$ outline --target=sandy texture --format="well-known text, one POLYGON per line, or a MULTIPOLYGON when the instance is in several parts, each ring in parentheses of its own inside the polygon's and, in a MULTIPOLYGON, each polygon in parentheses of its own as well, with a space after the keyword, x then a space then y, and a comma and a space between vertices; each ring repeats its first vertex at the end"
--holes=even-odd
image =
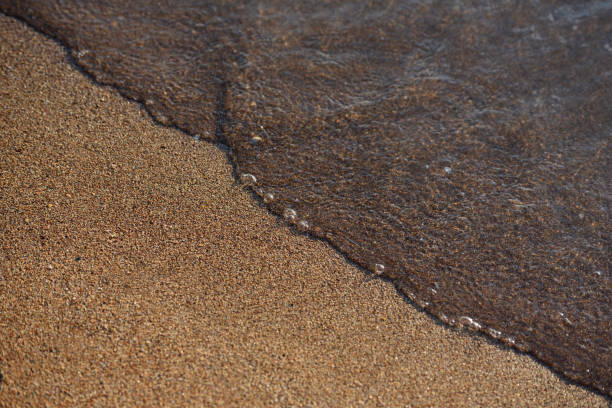
POLYGON ((114 90, 97 86, 68 63, 64 49, 17 21, 3 16, 0 20, 0 269, 0 406, 559 406, 607 406, 607 399, 566 382, 533 360, 473 335, 443 327, 405 301, 388 282, 369 278, 323 242, 295 233, 260 206, 247 191, 235 183, 225 153, 215 146, 195 141, 178 131, 156 126, 139 105, 122 99, 114 90))

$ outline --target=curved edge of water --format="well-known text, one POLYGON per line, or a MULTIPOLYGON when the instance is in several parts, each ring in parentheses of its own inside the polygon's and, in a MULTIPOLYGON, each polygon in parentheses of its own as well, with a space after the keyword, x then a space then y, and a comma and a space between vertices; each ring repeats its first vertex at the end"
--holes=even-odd
POLYGON ((303 234, 313 239, 319 240, 329 245, 350 264, 362 270, 368 279, 381 278, 392 284, 403 299, 418 310, 425 313, 438 325, 454 330, 468 336, 476 336, 506 350, 526 355, 547 368, 562 381, 602 396, 612 405, 612 390, 606 390, 603 384, 583 382, 556 364, 545 361, 539 352, 493 328, 485 326, 467 316, 456 318, 449 318, 444 313, 436 314, 429 303, 420 299, 410 290, 402 288, 384 269, 378 270, 377 265, 367 265, 341 251, 334 241, 323 234, 317 234, 316 228, 301 226, 298 218, 285 214, 290 208, 281 209, 277 206, 271 206, 271 201, 267 201, 267 192, 257 185, 257 180, 252 174, 240 172, 234 153, 223 137, 223 123, 226 119, 225 109, 215 112, 216 121, 214 138, 206 139, 175 124, 171 118, 154 114, 146 100, 135 98, 127 91, 110 82, 100 79, 83 64, 79 63, 79 57, 86 55, 81 51, 77 51, 59 38, 34 25, 24 17, 1 10, 0 14, 13 18, 25 24, 30 28, 57 43, 65 50, 67 62, 94 84, 111 88, 127 100, 139 103, 157 125, 177 130, 198 141, 211 143, 225 153, 232 170, 236 185, 240 184, 249 191, 255 203, 260 207, 280 218, 294 233, 303 234))

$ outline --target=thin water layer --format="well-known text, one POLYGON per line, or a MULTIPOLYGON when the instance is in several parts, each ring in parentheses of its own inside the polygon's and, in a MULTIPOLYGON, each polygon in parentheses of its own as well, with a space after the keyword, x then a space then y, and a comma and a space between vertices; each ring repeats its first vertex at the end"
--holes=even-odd
POLYGON ((269 207, 299 229, 328 240, 348 257, 378 275, 390 278, 409 298, 447 323, 469 327, 530 353, 566 376, 610 394, 612 389, 612 276, 609 269, 610 143, 612 127, 612 1, 513 0, 493 1, 290 1, 202 2, 38 1, 0 0, 0 9, 25 20, 68 45, 76 62, 98 81, 116 86, 124 95, 141 101, 160 123, 180 127, 196 137, 227 144, 240 179, 260 195, 269 207))

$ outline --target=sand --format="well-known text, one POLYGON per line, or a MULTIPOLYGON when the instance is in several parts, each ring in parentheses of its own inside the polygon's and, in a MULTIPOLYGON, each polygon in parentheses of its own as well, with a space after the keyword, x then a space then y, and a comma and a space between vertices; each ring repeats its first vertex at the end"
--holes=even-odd
POLYGON ((296 232, 270 213, 248 191, 236 183, 224 149, 194 140, 180 131, 156 125, 139 104, 123 99, 115 90, 95 84, 71 64, 63 47, 12 18, 0 16, 0 273, 0 406, 567 406, 608 406, 608 399, 564 380, 536 361, 476 334, 445 327, 406 301, 389 282, 369 277, 327 244, 296 232))

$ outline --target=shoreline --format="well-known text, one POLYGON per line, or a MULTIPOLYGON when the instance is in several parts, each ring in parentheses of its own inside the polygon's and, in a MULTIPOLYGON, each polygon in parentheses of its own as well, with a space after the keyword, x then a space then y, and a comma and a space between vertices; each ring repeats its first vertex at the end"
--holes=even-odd
POLYGON ((52 40, 12 18, 0 15, 2 65, 0 75, 5 84, 1 146, 4 161, 0 169, 3 232, 0 319, 0 405, 140 405, 321 405, 466 406, 475 405, 550 406, 608 406, 607 398, 566 382, 530 357, 501 347, 479 336, 444 327, 400 297, 390 282, 370 278, 325 243, 294 232, 253 200, 251 193, 236 185, 226 154, 212 144, 197 142, 180 131, 156 125, 140 104, 121 98, 116 90, 96 85, 69 63, 65 50, 52 40))

